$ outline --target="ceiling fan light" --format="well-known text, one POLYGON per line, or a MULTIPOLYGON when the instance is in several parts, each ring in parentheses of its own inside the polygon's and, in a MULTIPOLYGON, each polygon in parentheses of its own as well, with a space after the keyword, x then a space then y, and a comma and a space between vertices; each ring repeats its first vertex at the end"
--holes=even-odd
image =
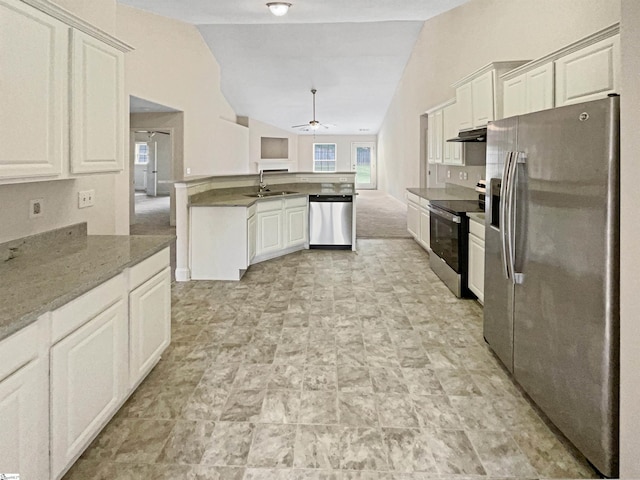
POLYGON ((310 124, 310 128, 313 130, 318 130, 319 127, 319 123, 315 122, 311 122, 310 124))
POLYGON ((288 11, 288 10, 292 5, 291 3, 281 2, 271 2, 266 4, 269 9, 273 15, 278 16, 284 16, 288 11))

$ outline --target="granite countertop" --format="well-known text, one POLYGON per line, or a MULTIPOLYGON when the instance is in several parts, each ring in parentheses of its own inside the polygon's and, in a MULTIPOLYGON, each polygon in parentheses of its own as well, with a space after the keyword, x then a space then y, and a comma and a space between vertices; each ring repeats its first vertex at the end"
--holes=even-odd
POLYGON ((267 187, 271 192, 286 191, 291 191, 295 193, 279 196, 263 197, 259 198, 245 196, 248 194, 256 193, 256 187, 241 187, 230 189, 211 190, 192 196, 189 201, 189 207, 233 206, 248 207, 259 201, 273 199, 313 195, 356 195, 353 184, 351 183, 296 183, 294 184, 286 184, 268 185, 267 187))
POLYGON ((126 268, 134 265, 165 248, 175 239, 171 236, 86 236, 86 224, 79 224, 84 226, 84 234, 74 226, 53 231, 49 236, 42 234, 19 241, 15 241, 0 245, 0 295, 0 341, 33 322, 42 314, 60 307, 120 273, 126 268))
POLYGON ((474 189, 451 184, 447 184, 446 188, 407 188, 407 191, 428 200, 478 200, 478 193, 474 189))

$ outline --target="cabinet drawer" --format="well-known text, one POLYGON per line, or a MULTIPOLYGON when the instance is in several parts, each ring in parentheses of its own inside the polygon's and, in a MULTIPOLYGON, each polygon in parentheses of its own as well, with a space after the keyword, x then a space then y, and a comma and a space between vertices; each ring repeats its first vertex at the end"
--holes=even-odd
POLYGON ((484 225, 476 221, 471 219, 469 222, 469 233, 475 236, 484 241, 485 235, 485 229, 484 225))
POLYGON ((414 203, 418 204, 420 202, 420 198, 419 196, 409 192, 406 193, 407 197, 407 200, 414 203))
POLYGON ((110 306, 123 299, 126 291, 126 287, 123 275, 118 275, 81 296, 55 311, 51 315, 51 341, 53 345, 69 334, 77 329, 89 320, 105 310, 110 306))
POLYGON ((285 204, 285 208, 300 207, 305 207, 307 204, 307 198, 308 197, 304 196, 302 197, 298 197, 288 198, 284 199, 285 204))
POLYGON ((423 207, 428 207, 430 203, 428 199, 422 198, 420 198, 419 201, 420 206, 423 207))
POLYGON ((131 291, 165 268, 170 265, 170 256, 169 249, 168 247, 155 254, 130 268, 129 275, 129 290, 131 291))
POLYGON ((282 198, 277 200, 262 200, 257 203, 256 208, 256 212, 260 212, 273 211, 282 209, 283 203, 282 198))
POLYGON ((39 330, 38 328, 39 322, 35 322, 0 342, 0 351, 3 359, 0 363, 0 381, 1 381, 38 356, 40 343, 39 338, 39 330))

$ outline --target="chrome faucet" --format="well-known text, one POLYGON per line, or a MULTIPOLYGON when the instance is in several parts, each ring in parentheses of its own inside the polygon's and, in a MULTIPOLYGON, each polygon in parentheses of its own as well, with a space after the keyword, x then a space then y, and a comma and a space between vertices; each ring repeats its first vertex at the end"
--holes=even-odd
POLYGON ((263 180, 263 170, 261 169, 259 173, 259 192, 262 192, 267 190, 267 185, 263 180))

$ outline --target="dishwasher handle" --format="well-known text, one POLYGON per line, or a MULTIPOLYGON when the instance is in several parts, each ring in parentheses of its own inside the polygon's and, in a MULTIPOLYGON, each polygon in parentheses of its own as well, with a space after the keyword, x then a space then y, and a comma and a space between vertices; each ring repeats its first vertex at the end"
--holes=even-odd
POLYGON ((349 203, 353 201, 352 195, 309 195, 309 202, 340 202, 349 203))

